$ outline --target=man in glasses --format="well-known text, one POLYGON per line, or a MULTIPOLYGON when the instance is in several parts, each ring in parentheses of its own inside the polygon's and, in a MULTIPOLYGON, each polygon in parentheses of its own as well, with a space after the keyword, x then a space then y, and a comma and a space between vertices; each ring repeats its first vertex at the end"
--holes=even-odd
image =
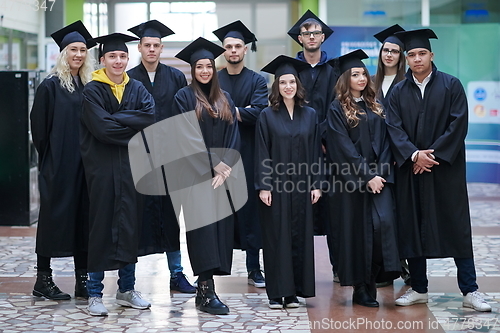
MULTIPOLYGON (((315 109, 320 124, 320 129, 323 145, 317 148, 323 150, 320 157, 322 165, 325 158, 326 151, 324 146, 326 130, 326 115, 330 105, 335 97, 335 93, 334 88, 340 74, 331 66, 326 62, 331 59, 325 51, 321 51, 321 46, 324 41, 330 37, 333 31, 312 12, 308 10, 295 24, 288 32, 289 36, 302 46, 303 50, 297 53, 296 59, 300 60, 309 64, 310 66, 299 73, 299 77, 306 91, 306 99, 311 107, 315 109)), ((327 229, 328 224, 328 209, 327 196, 322 196, 319 200, 317 204, 313 206, 314 214, 314 226, 316 235, 327 235, 328 244, 330 259, 334 273, 334 281, 338 282, 335 273, 332 239, 327 229)))

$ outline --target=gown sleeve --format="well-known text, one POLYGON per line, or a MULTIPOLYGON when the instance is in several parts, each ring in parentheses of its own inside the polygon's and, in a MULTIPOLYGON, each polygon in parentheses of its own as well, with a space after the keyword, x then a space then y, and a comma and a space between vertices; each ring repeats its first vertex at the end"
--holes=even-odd
POLYGON ((41 83, 37 89, 30 115, 32 139, 35 147, 39 155, 39 160, 42 161, 49 141, 49 137, 51 129, 55 104, 55 92, 53 88, 54 86, 49 84, 47 79, 41 83))
POLYGON ((262 190, 272 191, 272 160, 270 152, 271 152, 271 139, 267 122, 267 114, 263 112, 257 120, 255 137, 256 141, 255 146, 255 188, 257 191, 262 190))
POLYGON ((245 106, 237 106, 242 120, 242 125, 250 124, 251 125, 255 125, 259 116, 260 112, 268 105, 268 91, 266 81, 261 75, 257 75, 253 77, 256 82, 256 88, 251 97, 250 107, 246 108, 245 106))
POLYGON ((136 110, 122 110, 114 114, 110 114, 104 107, 105 100, 99 90, 96 86, 89 86, 90 84, 85 87, 83 94, 83 102, 82 121, 90 132, 101 142, 108 144, 120 145, 127 146, 129 141, 136 133, 154 122, 154 101, 150 94, 146 94, 142 91, 141 106, 136 110))

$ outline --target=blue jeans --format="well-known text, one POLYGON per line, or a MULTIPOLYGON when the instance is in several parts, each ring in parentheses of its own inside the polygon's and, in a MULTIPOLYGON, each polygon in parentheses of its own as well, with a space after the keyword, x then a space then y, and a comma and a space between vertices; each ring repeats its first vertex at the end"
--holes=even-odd
POLYGON ((246 251, 246 263, 247 271, 250 272, 254 270, 260 270, 259 253, 259 249, 252 249, 248 248, 244 251, 246 251))
POLYGON ((183 272, 183 268, 181 264, 181 252, 179 249, 178 251, 166 252, 167 259, 168 263, 168 267, 171 275, 171 277, 175 277, 177 273, 181 272, 182 273, 183 272))
MULTIPOLYGON (((117 281, 120 292, 124 292, 134 290, 135 282, 135 264, 129 264, 123 268, 118 270, 119 279, 117 281)), ((89 278, 87 284, 87 288, 89 297, 98 297, 102 298, 104 286, 102 282, 104 278, 104 272, 102 271, 100 272, 89 272, 88 274, 89 278)))
MULTIPOLYGON (((474 262, 473 258, 454 258, 457 269, 457 279, 459 288, 464 296, 468 293, 476 291, 478 288, 476 281, 476 275, 474 262)), ((412 289, 420 293, 428 293, 428 280, 426 274, 426 257, 418 257, 416 258, 409 258, 408 262, 411 279, 411 285, 412 289)))

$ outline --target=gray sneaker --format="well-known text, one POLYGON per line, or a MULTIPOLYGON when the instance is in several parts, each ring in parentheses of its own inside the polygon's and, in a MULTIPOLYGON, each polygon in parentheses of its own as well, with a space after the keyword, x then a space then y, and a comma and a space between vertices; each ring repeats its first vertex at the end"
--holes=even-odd
POLYGON ((151 305, 149 302, 143 299, 141 294, 139 291, 133 290, 128 291, 124 292, 123 293, 118 290, 116 296, 116 303, 123 306, 132 307, 138 309, 146 309, 150 307, 151 305))
POLYGON ((108 311, 104 305, 103 306, 102 298, 100 297, 90 297, 88 300, 88 306, 87 308, 90 315, 95 316, 106 316, 108 315, 108 311))

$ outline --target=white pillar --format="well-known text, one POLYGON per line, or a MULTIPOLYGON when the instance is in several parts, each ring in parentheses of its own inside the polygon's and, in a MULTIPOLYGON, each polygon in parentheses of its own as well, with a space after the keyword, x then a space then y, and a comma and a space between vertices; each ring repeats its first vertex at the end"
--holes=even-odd
POLYGON ((421 22, 422 26, 429 26, 430 24, 430 0, 422 0, 421 7, 421 22))

